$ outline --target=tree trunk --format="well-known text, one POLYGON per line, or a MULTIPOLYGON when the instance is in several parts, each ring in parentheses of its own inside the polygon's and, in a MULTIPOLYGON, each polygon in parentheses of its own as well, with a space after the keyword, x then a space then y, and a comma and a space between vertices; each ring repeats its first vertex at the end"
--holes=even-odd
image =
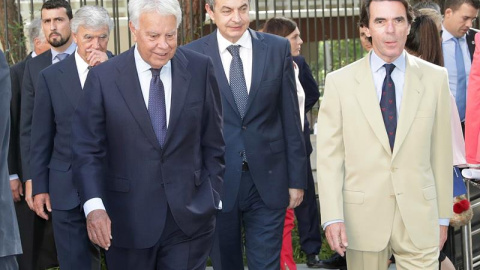
POLYGON ((0 0, 0 38, 1 44, 5 53, 7 60, 10 64, 13 64, 20 61, 26 57, 26 53, 25 38, 23 30, 23 21, 19 14, 19 10, 16 4, 15 0, 0 0), (8 30, 8 36, 6 36, 6 30, 8 30), (4 8, 6 3, 6 9, 4 8))
POLYGON ((200 6, 203 1, 199 0, 181 0, 183 18, 182 26, 184 33, 184 45, 192 41, 201 37, 200 30, 203 25, 203 16, 204 9, 200 6))

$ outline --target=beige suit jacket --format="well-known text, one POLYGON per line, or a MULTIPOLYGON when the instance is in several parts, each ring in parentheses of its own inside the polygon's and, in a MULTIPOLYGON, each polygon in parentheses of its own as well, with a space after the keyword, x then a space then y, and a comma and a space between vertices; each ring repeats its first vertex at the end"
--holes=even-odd
POLYGON ((390 148, 375 89, 368 55, 362 59, 327 75, 324 96, 318 116, 317 145, 317 175, 322 223, 334 220, 344 220, 348 239, 349 248, 364 251, 380 251, 386 247, 392 233, 394 212, 397 204, 407 231, 415 246, 422 248, 432 247, 439 244, 439 218, 450 218, 452 211, 452 150, 450 116, 450 96, 446 69, 436 66, 406 53, 406 69, 403 92, 393 153, 390 148))

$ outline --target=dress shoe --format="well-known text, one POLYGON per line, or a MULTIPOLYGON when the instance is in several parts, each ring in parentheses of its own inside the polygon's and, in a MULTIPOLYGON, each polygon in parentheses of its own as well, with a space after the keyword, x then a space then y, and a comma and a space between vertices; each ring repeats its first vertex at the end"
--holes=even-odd
POLYGON ((320 260, 318 264, 320 268, 329 269, 334 269, 347 270, 347 266, 345 257, 340 256, 338 253, 336 253, 329 258, 330 259, 324 260, 320 260))
POLYGON ((308 254, 307 257, 307 261, 306 263, 308 268, 320 268, 320 261, 318 257, 318 255, 314 254, 308 254))

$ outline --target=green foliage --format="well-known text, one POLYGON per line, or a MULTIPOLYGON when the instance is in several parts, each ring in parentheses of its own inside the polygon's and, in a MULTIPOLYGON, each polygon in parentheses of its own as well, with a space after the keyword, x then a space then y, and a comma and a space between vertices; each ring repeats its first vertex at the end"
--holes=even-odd
MULTIPOLYGON (((9 41, 8 48, 5 52, 7 61, 11 65, 16 63, 20 61, 25 57, 26 53, 26 39, 23 33, 24 22, 20 22, 14 21, 8 24, 9 34, 15 37, 14 42, 9 41)), ((0 31, 1 33, 5 33, 3 27, 0 31)))

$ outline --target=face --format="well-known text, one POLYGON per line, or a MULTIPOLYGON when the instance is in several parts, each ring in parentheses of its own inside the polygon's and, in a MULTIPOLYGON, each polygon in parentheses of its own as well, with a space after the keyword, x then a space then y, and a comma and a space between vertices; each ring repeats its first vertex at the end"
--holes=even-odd
POLYGON ((106 53, 109 39, 108 26, 105 26, 97 30, 89 29, 79 25, 77 33, 73 33, 74 40, 77 45, 77 51, 84 61, 88 63, 87 59, 93 50, 98 50, 106 53))
POLYGON ((236 43, 248 28, 250 22, 249 17, 249 4, 248 0, 216 0, 213 11, 207 3, 206 8, 209 15, 214 21, 216 25, 222 36, 231 42, 236 43))
POLYGON ((369 40, 366 34, 367 27, 359 27, 359 31, 360 39, 361 44, 364 50, 368 52, 372 49, 372 44, 369 40))
POLYGON ((300 37, 300 33, 298 27, 295 30, 287 36, 285 37, 289 40, 291 48, 291 52, 292 56, 297 56, 300 54, 301 48, 302 43, 303 45, 303 41, 300 37))
POLYGON ((369 8, 370 14, 369 25, 366 31, 367 36, 372 37, 372 45, 375 52, 381 59, 388 63, 390 63, 400 56, 403 51, 407 36, 410 30, 410 25, 407 21, 406 9, 400 1, 372 1, 369 8))
POLYGON ((459 38, 466 34, 467 32, 472 26, 473 21, 476 19, 478 10, 471 5, 466 3, 463 3, 458 10, 454 11, 449 8, 445 10, 444 19, 443 23, 446 30, 450 33, 455 37, 459 38))
POLYGON ((154 68, 161 68, 174 56, 177 46, 177 30, 176 17, 173 15, 166 15, 168 16, 160 15, 155 12, 146 12, 140 14, 138 25, 138 29, 136 29, 130 21, 129 27, 137 44, 138 50, 143 60, 154 68))
POLYGON ((60 47, 66 44, 70 39, 71 34, 70 21, 65 8, 59 8, 55 9, 44 9, 41 11, 42 25, 43 30, 46 38, 49 44, 56 48, 60 47))
POLYGON ((34 50, 37 55, 38 55, 50 49, 50 45, 47 41, 46 39, 35 38, 34 43, 34 50))

